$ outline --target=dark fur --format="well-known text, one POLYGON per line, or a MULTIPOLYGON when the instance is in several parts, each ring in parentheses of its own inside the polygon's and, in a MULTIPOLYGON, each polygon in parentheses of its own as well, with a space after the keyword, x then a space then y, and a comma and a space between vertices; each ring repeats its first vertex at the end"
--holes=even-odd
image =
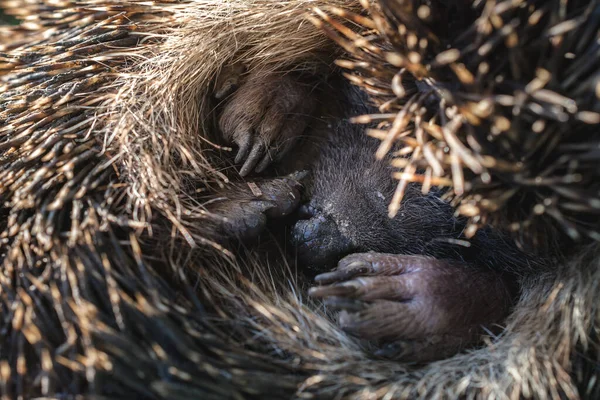
POLYGON ((442 258, 448 258, 485 268, 521 273, 529 269, 531 260, 518 250, 509 236, 493 229, 482 230, 470 243, 469 247, 457 245, 453 240, 464 239, 465 220, 455 217, 453 208, 441 199, 442 191, 433 191, 426 195, 422 195, 418 186, 410 185, 399 215, 391 220, 388 216, 388 207, 397 184, 392 178, 393 169, 387 160, 376 161, 374 155, 380 141, 367 137, 364 127, 349 122, 350 117, 373 112, 363 94, 340 81, 334 92, 346 94, 340 97, 346 109, 330 122, 330 133, 313 166, 313 178, 308 193, 310 200, 308 204, 313 217, 296 225, 294 236, 299 245, 305 245, 307 240, 323 243, 325 236, 339 235, 342 247, 329 250, 335 254, 329 254, 313 246, 303 251, 309 264, 321 264, 317 259, 335 259, 352 252, 371 251, 400 254, 419 254, 442 258))

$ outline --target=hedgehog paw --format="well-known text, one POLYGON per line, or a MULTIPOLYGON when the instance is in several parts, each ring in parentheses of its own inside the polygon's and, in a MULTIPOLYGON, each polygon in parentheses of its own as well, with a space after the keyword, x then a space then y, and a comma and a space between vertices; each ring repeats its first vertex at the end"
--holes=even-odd
POLYGON ((299 206, 301 198, 300 191, 302 186, 300 182, 306 175, 306 171, 301 171, 279 178, 275 178, 256 182, 242 183, 233 185, 229 191, 223 194, 222 199, 211 204, 210 210, 212 214, 225 217, 219 218, 219 225, 218 231, 227 239, 232 238, 240 240, 246 240, 257 236, 264 230, 268 218, 276 218, 288 215, 299 206))
POLYGON ((223 100, 234 92, 240 85, 247 67, 241 63, 237 63, 225 67, 219 76, 215 84, 215 89, 213 95, 217 100, 223 100))
POLYGON ((369 253, 356 253, 343 258, 334 271, 317 276, 316 280, 321 286, 311 288, 310 295, 323 299, 326 306, 339 310, 338 321, 342 329, 357 336, 385 344, 377 354, 381 356, 416 361, 425 361, 448 356, 465 347, 476 343, 486 327, 501 322, 508 312, 512 298, 503 278, 489 271, 480 271, 466 266, 422 256, 369 253))
POLYGON ((311 115, 315 109, 316 101, 311 86, 303 83, 298 76, 273 74, 268 76, 258 73, 251 73, 244 82, 225 102, 219 118, 219 127, 226 141, 237 145, 236 164, 242 164, 239 174, 244 177, 253 171, 259 173, 266 169, 272 162, 280 160, 289 150, 306 129, 311 115))

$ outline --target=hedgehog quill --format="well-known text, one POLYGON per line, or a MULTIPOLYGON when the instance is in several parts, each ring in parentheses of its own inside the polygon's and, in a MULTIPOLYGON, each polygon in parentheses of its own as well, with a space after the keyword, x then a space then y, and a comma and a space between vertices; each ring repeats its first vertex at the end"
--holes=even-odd
MULTIPOLYGON (((599 348, 597 340, 598 245, 582 238, 594 235, 594 205, 579 201, 598 184, 593 147, 577 137, 595 138, 597 103, 592 83, 597 81, 597 60, 592 43, 598 38, 598 2, 569 1, 379 2, 364 13, 366 2, 342 0, 265 2, 261 0, 130 2, 91 1, 4 1, 1 5, 23 23, 0 30, 0 196, 1 280, 0 393, 6 398, 92 396, 118 398, 182 399, 187 398, 597 398, 599 348), (453 186, 454 203, 478 208, 468 216, 483 235, 485 222, 508 227, 523 220, 503 211, 529 216, 537 204, 526 199, 559 195, 559 210, 581 235, 582 244, 571 245, 552 224, 562 221, 544 210, 522 235, 557 250, 549 265, 518 272, 519 296, 499 334, 488 335, 486 344, 439 361, 416 365, 375 355, 369 346, 346 333, 318 303, 305 296, 308 282, 283 260, 273 263, 256 249, 238 245, 227 236, 248 232, 249 223, 263 224, 290 216, 299 205, 302 182, 298 175, 268 176, 283 161, 291 161, 299 142, 287 147, 289 137, 305 134, 300 120, 289 135, 251 126, 263 142, 239 132, 225 136, 214 113, 253 84, 298 80, 306 86, 325 88, 339 76, 333 61, 360 71, 349 80, 361 84, 372 100, 382 108, 372 135, 391 143, 388 130, 403 109, 413 121, 398 130, 410 153, 390 143, 379 154, 391 152, 396 167, 403 167, 407 193, 415 193, 408 181, 422 179, 426 186, 453 186), (477 81, 478 66, 487 59, 490 70, 480 76, 506 76, 519 88, 527 88, 524 139, 511 137, 513 105, 497 85, 477 81), (340 40, 342 49, 305 17, 315 7, 325 12, 312 15, 331 25, 327 12, 352 20, 351 29, 333 26, 352 40, 340 40), (484 206, 500 170, 507 180, 496 189, 509 196, 508 181, 517 189, 511 201, 526 193, 522 208, 508 200, 499 211, 484 206), (560 48, 556 54, 569 61, 540 65, 548 53, 523 64, 521 50, 545 41, 560 48), (243 64, 242 84, 219 105, 221 75, 243 64), (512 151, 528 156, 524 178, 500 162, 512 151), (413 99, 417 114, 406 100, 430 87, 446 91, 452 98, 441 105, 444 96, 413 99), (415 44, 420 62, 392 62, 415 44), (466 18, 450 23, 443 18, 450 3, 466 18), (436 114, 445 116, 417 135, 415 129, 436 114), (576 132, 564 142, 552 143, 553 132, 576 132), (525 179, 542 176, 559 180, 530 186, 525 179), (552 169, 552 159, 562 152, 569 157, 552 169), (451 148, 457 154, 439 155, 437 145, 451 148), (562 179, 580 174, 582 179, 564 183, 562 179), (237 173, 248 162, 246 179, 237 173), (379 58, 382 51, 391 52, 391 60, 379 58), (486 128, 497 138, 488 143, 486 128), (446 51, 448 42, 461 54, 446 51), (381 74, 381 83, 366 73, 381 74), (532 68, 515 75, 518 66, 532 68), (420 48, 424 36, 432 42, 420 48)), ((362 115, 365 109, 348 109, 341 93, 323 91, 324 99, 335 97, 346 115, 362 115)), ((297 96, 313 95, 294 86, 297 96)))
MULTIPOLYGON (((488 222, 502 223, 514 231, 524 233, 541 215, 543 224, 552 221, 574 239, 584 235, 598 239, 598 170, 592 155, 598 141, 597 130, 600 119, 594 75, 578 70, 577 65, 590 72, 599 61, 592 53, 596 37, 594 14, 598 10, 595 2, 527 2, 434 2, 430 3, 382 1, 380 7, 364 5, 371 13, 371 20, 337 9, 332 12, 363 26, 364 34, 358 34, 343 28, 324 12, 319 10, 316 25, 329 24, 328 33, 355 58, 337 61, 339 66, 355 71, 349 79, 363 88, 378 102, 381 115, 360 117, 358 121, 380 120, 383 127, 370 133, 383 140, 377 157, 385 155, 395 140, 402 140, 413 150, 410 157, 393 161, 404 173, 396 174, 400 181, 396 197, 390 206, 390 215, 396 215, 407 181, 422 182, 424 193, 433 185, 453 186, 451 197, 459 213, 472 218, 468 236, 488 222)), ((534 230, 545 231, 537 225, 534 230)))

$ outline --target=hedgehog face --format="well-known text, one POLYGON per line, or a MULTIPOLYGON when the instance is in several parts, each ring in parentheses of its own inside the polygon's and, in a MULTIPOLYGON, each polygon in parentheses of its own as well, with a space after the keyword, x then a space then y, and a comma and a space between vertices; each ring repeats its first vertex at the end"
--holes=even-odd
POLYGON ((310 201, 302 207, 299 220, 292 229, 292 242, 296 247, 300 261, 312 269, 323 270, 329 268, 343 256, 349 253, 371 251, 400 254, 430 254, 442 257, 446 255, 435 241, 443 237, 459 237, 462 227, 453 216, 452 208, 436 195, 423 196, 416 187, 411 188, 400 213, 393 219, 388 218, 388 204, 394 193, 395 183, 392 178, 392 171, 387 161, 375 162, 372 157, 378 141, 369 138, 355 128, 348 127, 336 134, 324 151, 313 171, 313 179, 309 195, 310 201))
POLYGON ((335 128, 312 169, 312 180, 307 189, 308 201, 301 208, 298 214, 299 219, 292 228, 291 239, 300 263, 310 270, 324 271, 334 267, 338 260, 347 254, 372 251, 380 253, 428 255, 440 259, 451 259, 469 263, 505 269, 526 264, 526 256, 520 252, 508 237, 491 229, 483 230, 468 242, 464 237, 465 220, 455 216, 453 208, 441 198, 442 193, 436 190, 424 196, 417 186, 408 186, 400 211, 393 219, 388 216, 388 207, 396 186, 388 160, 376 161, 374 155, 379 142, 367 136, 362 128, 346 123, 341 123, 335 128))

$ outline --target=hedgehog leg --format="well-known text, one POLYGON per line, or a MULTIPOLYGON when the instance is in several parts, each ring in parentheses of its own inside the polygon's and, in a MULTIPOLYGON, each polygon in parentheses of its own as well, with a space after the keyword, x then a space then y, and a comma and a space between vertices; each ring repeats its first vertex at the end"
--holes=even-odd
POLYGON ((422 256, 373 253, 356 253, 343 258, 334 271, 317 276, 316 281, 323 286, 312 287, 310 295, 324 299, 325 305, 340 310, 338 320, 341 327, 349 333, 385 344, 379 354, 417 361, 424 361, 448 356, 465 347, 479 342, 482 334, 495 328, 508 314, 514 297, 507 280, 494 272, 422 256))
MULTIPOLYGON (((245 176, 253 171, 262 172, 274 161, 280 160, 292 147, 305 130, 316 107, 316 97, 313 93, 315 85, 304 82, 297 74, 271 74, 266 76, 262 73, 257 72, 250 74, 233 94, 224 100, 219 119, 219 127, 226 141, 239 147, 235 159, 235 164, 241 164, 240 175, 245 176)), ((219 88, 215 95, 221 95, 219 88)))
POLYGON ((302 171, 282 177, 253 182, 234 184, 216 200, 212 201, 208 208, 212 215, 217 216, 218 226, 216 230, 222 235, 222 242, 230 239, 245 240, 258 236, 264 229, 268 218, 278 218, 288 215, 298 207, 301 199, 300 193, 302 186, 300 181, 306 176, 306 172, 302 171))

